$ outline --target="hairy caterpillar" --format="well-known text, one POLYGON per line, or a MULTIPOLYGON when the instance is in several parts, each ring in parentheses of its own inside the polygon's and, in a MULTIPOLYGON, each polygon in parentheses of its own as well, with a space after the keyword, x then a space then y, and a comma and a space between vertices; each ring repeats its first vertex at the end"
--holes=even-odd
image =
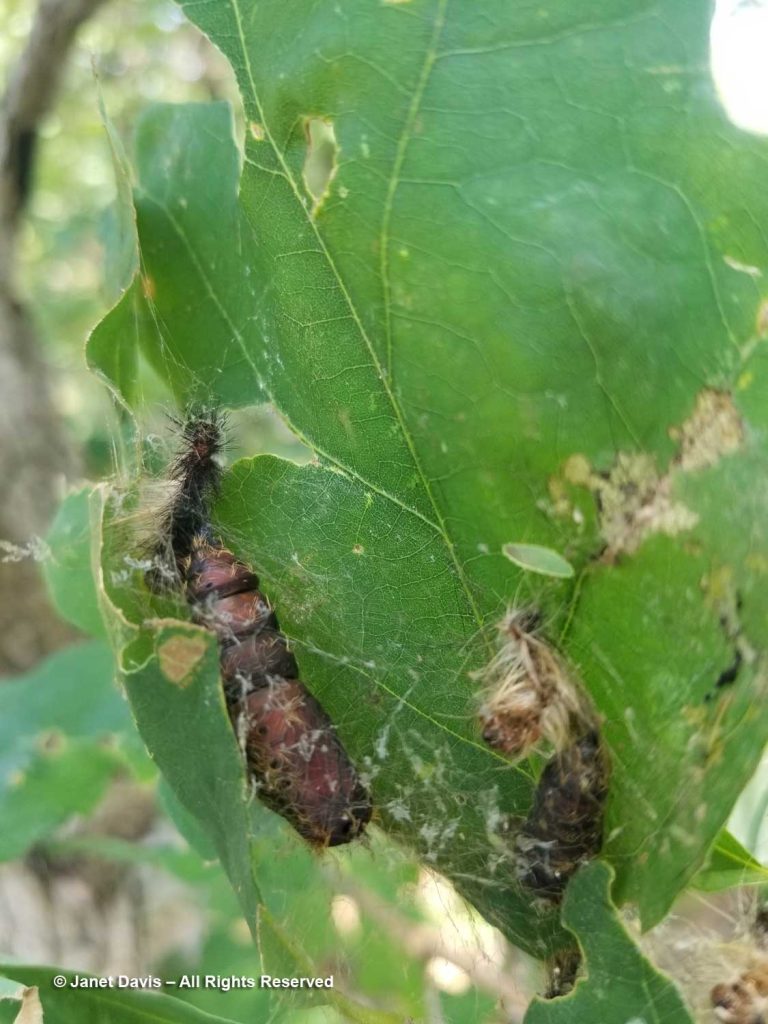
POLYGON ((244 751, 260 800, 287 820, 312 846, 323 847, 347 843, 362 833, 371 816, 371 800, 345 750, 327 713, 299 679, 298 667, 270 605, 260 591, 258 577, 216 538, 210 523, 210 509, 221 484, 221 469, 217 460, 224 447, 224 418, 218 410, 196 409, 179 425, 183 442, 169 472, 175 491, 162 515, 161 529, 147 583, 152 587, 183 590, 194 620, 217 634, 221 669, 229 714, 244 751))
POLYGON ((556 751, 546 765, 537 785, 531 810, 514 837, 515 873, 521 885, 543 901, 558 902, 577 867, 598 854, 602 844, 604 806, 607 794, 608 763, 591 708, 561 656, 540 636, 540 615, 536 610, 511 608, 499 625, 500 647, 493 659, 472 677, 483 682, 479 717, 484 739, 491 747, 514 758, 523 757, 543 741, 556 751))

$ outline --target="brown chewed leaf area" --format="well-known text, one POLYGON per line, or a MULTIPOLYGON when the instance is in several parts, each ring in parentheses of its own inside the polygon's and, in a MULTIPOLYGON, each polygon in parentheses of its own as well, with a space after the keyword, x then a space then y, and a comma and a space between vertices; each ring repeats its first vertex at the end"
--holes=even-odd
POLYGON ((729 393, 706 389, 698 395, 694 412, 681 426, 670 431, 670 436, 681 446, 677 462, 683 471, 692 471, 716 464, 720 458, 739 449, 744 442, 744 423, 729 393))
POLYGON ((564 462, 561 473, 549 479, 549 490, 553 511, 560 516, 572 516, 573 508, 567 497, 566 486, 583 487, 591 491, 595 502, 600 534, 604 543, 602 558, 610 562, 620 556, 634 553, 646 539, 655 534, 675 535, 688 532, 698 523, 699 515, 674 495, 675 475, 681 472, 692 472, 716 465, 721 459, 738 451, 744 444, 745 429, 743 419, 730 393, 705 388, 697 395, 693 412, 681 425, 671 427, 667 433, 677 448, 665 473, 660 471, 657 458, 648 452, 619 452, 610 469, 601 472, 594 469, 584 454, 575 453, 564 462))
POLYGON ((606 546, 605 558, 615 558, 619 553, 631 554, 653 533, 663 533, 671 536, 691 528, 697 521, 696 513, 671 497, 670 477, 658 475, 654 459, 644 454, 633 455, 621 453, 611 471, 605 475, 593 474, 591 485, 598 504, 600 527, 606 546))
POLYGON ((177 634, 162 642, 158 648, 158 658, 161 672, 166 679, 175 684, 184 687, 191 681, 194 672, 206 651, 206 643, 201 637, 182 635, 177 634))

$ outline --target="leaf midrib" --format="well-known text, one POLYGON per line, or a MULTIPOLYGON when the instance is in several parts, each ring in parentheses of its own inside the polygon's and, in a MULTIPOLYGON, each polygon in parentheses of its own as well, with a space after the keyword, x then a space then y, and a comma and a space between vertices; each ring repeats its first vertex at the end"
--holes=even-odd
POLYGON ((210 298, 238 345, 253 374, 257 378, 260 388, 274 406, 286 424, 299 440, 333 466, 371 491, 379 495, 422 521, 444 539, 440 524, 433 521, 418 509, 406 503, 399 497, 364 477, 357 471, 326 451, 304 433, 280 404, 276 396, 262 376, 245 343, 242 333, 232 319, 205 272, 183 228, 168 206, 146 191, 142 191, 142 197, 145 202, 151 203, 161 211, 185 248, 188 256, 210 298))
MULTIPOLYGON (((243 28, 239 0, 230 0, 237 29, 237 36, 253 102, 264 130, 264 137, 271 147, 298 205, 315 237, 336 280, 392 410, 427 498, 435 513, 436 522, 432 524, 440 536, 447 550, 469 607, 478 627, 482 627, 483 617, 474 598, 468 579, 446 527, 445 519, 420 461, 414 440, 407 425, 403 411, 390 383, 389 375, 381 363, 354 304, 345 282, 302 198, 301 192, 280 148, 276 144, 257 91, 243 28)), ((416 105, 412 102, 400 139, 388 190, 390 205, 397 187, 399 170, 402 164, 418 109, 436 54, 434 47, 444 24, 448 0, 438 0, 438 10, 433 27, 433 34, 424 59, 414 99, 418 99, 416 105)), ((380 494, 382 490, 346 467, 341 467, 380 494)), ((327 457, 311 439, 298 435, 320 454, 327 457)), ((389 323, 388 294, 385 283, 385 306, 389 323)), ((385 228, 384 223, 381 231, 383 239, 385 228)))
MULTIPOLYGON (((176 219, 170 209, 149 193, 143 192, 143 199, 154 204, 164 215, 182 243, 212 301, 240 347, 253 372, 258 375, 258 369, 248 351, 241 333, 232 320, 204 271, 181 225, 176 219)), ((280 414, 288 426, 308 447, 312 448, 340 472, 354 479, 362 486, 391 502, 404 511, 416 517, 445 540, 439 525, 428 518, 417 509, 404 503, 401 499, 371 482, 314 444, 281 408, 280 414)), ((455 739, 468 744, 508 765, 505 757, 453 730, 401 696, 377 678, 375 679, 357 665, 352 667, 391 696, 397 698, 415 714, 455 739)), ((260 377, 261 388, 275 407, 279 409, 275 396, 260 377)), ((316 647, 315 652, 329 660, 336 660, 331 652, 316 647)), ((302 640, 286 632, 286 636, 298 646, 302 645, 302 640)), ((260 571, 263 578, 270 578, 262 567, 260 571)), ((525 769, 520 769, 526 775, 525 769)))

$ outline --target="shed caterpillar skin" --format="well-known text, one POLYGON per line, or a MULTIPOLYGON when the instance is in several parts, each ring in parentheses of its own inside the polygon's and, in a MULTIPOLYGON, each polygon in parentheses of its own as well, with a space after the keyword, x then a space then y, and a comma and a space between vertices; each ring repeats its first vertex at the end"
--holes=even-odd
POLYGON ((221 670, 229 715, 241 743, 258 797, 269 807, 285 818, 308 843, 319 848, 347 843, 363 832, 372 812, 370 795, 360 780, 325 710, 299 679, 299 668, 254 572, 216 538, 209 521, 209 510, 219 491, 221 470, 216 459, 224 447, 222 414, 215 410, 196 410, 181 425, 182 445, 169 473, 177 488, 162 517, 161 540, 155 545, 155 566, 148 575, 148 584, 155 589, 171 587, 183 591, 190 606, 193 620, 216 634, 219 644, 221 670))
POLYGON ((471 675, 483 684, 479 714, 483 738, 488 745, 511 757, 524 757, 539 741, 546 741, 559 750, 579 727, 590 720, 584 702, 562 658, 539 634, 540 618, 535 609, 509 609, 498 627, 500 642, 498 652, 484 668, 471 675))
POLYGON ((768 962, 763 961, 741 974, 734 983, 722 983, 713 987, 710 998, 714 1009, 714 1019, 725 1024, 766 1024, 768 1020, 768 962))

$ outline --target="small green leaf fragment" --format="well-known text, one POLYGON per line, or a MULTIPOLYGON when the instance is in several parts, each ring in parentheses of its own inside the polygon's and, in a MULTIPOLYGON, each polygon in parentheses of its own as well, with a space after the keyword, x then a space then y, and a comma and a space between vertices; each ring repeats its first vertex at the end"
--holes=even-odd
POLYGON ((579 870, 566 893, 562 915, 563 923, 578 939, 584 958, 585 977, 578 981, 572 993, 563 998, 546 1000, 534 999, 526 1014, 523 1024, 615 1024, 637 1021, 677 1024, 693 1024, 675 985, 645 958, 623 926, 609 895, 613 874, 609 866, 599 861, 594 861, 579 870))
POLYGON ((543 546, 532 544, 518 544, 508 543, 502 546, 502 553, 511 561, 522 569, 544 575, 559 578, 572 578, 574 574, 574 567, 557 552, 543 546))
POLYGON ((707 865, 693 877, 692 885, 702 891, 713 892, 744 885, 765 885, 768 881, 768 872, 729 831, 723 829, 711 851, 707 865))
POLYGON ((42 565, 51 598, 62 618, 87 634, 97 637, 104 636, 104 629, 95 589, 91 565, 91 540, 89 510, 90 486, 66 496, 59 508, 46 539, 52 556, 42 565))

